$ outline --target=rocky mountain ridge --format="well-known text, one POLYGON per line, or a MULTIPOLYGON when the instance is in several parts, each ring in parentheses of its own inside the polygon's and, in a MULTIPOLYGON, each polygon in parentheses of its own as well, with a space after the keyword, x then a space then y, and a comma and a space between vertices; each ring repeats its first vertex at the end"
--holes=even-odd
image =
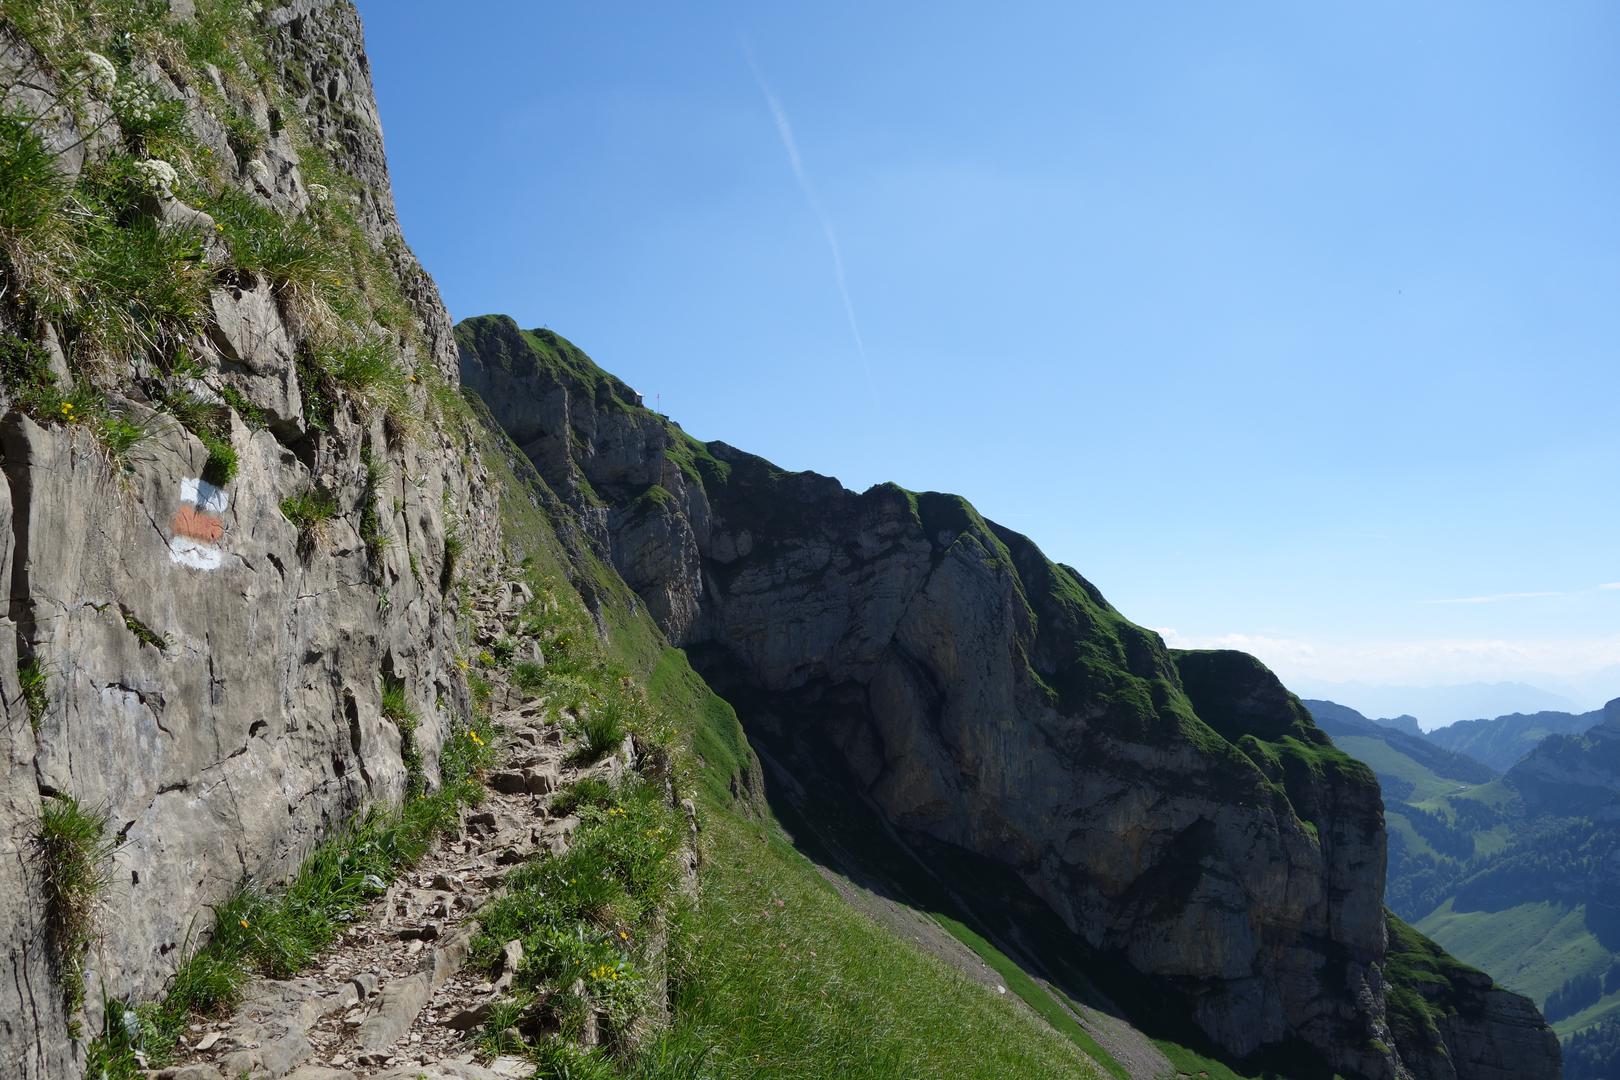
POLYGON ((1599 709, 1581 713, 1546 711, 1528 714, 1518 713, 1459 722, 1427 732, 1425 737, 1440 747, 1475 758, 1499 772, 1506 772, 1529 754, 1544 740, 1553 735, 1578 735, 1604 721, 1606 711, 1599 709))
POLYGON ((890 825, 1009 867, 1089 948, 1115 956, 1179 994, 1208 1038, 1239 1058, 1293 1047, 1345 1074, 1368 1077, 1557 1075, 1556 1047, 1528 1004, 1475 973, 1446 981, 1460 997, 1432 1013, 1420 992, 1386 1013, 1387 933, 1382 909, 1383 815, 1372 773, 1337 752, 1270 673, 1241 653, 1175 653, 1121 616, 1073 570, 1048 562, 1027 539, 985 521, 961 498, 882 485, 858 495, 815 473, 788 473, 722 443, 701 444, 640 405, 638 396, 557 335, 490 316, 458 325, 464 384, 477 393, 669 635, 722 693, 763 695, 778 714, 815 720, 790 724, 741 708, 750 737, 829 748, 890 825))

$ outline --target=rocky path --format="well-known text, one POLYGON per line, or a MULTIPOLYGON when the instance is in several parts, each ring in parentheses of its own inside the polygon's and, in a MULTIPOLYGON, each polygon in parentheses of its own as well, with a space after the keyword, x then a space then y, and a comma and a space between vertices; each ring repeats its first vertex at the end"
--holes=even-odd
MULTIPOLYGON (((480 909, 500 893, 506 873, 535 856, 565 852, 580 820, 551 812, 557 791, 589 775, 614 780, 634 762, 629 738, 617 752, 591 765, 575 765, 574 746, 559 724, 546 722, 544 698, 493 715, 500 762, 486 778, 489 792, 480 806, 463 810, 458 831, 441 839, 417 866, 400 875, 339 938, 314 969, 294 979, 255 981, 233 1016, 217 1023, 198 1018, 188 1029, 182 1064, 148 1073, 154 1080, 525 1080, 535 1067, 515 1056, 479 1063, 474 1044, 492 1003, 500 999, 521 959, 521 945, 508 943, 504 973, 494 981, 465 967, 480 909)), ((493 700, 510 702, 514 695, 501 686, 493 700)))

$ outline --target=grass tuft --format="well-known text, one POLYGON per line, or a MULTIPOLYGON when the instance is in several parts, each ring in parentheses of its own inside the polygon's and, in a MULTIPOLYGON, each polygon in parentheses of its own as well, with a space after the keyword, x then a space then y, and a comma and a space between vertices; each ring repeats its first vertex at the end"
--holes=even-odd
POLYGON ((48 686, 49 678, 48 670, 42 662, 35 657, 19 661, 18 674, 24 701, 32 730, 38 734, 49 706, 48 686))
POLYGON ((315 221, 306 217, 287 217, 254 196, 234 188, 227 188, 208 206, 230 251, 232 263, 240 271, 263 275, 279 291, 292 291, 307 297, 315 297, 322 288, 339 286, 336 255, 315 221))
POLYGON ((283 516, 299 529, 301 543, 306 549, 311 548, 324 536, 326 523, 336 516, 337 506, 332 496, 314 487, 281 500, 280 507, 283 516))
POLYGON ((111 878, 111 860, 119 845, 117 838, 107 836, 107 812, 85 808, 70 795, 52 795, 43 799, 38 842, 45 886, 47 924, 67 1010, 71 1018, 82 1006, 84 997, 83 954, 95 936, 100 905, 111 878))
POLYGON ((420 720, 411 705, 404 681, 385 677, 381 697, 381 712, 399 731, 401 739, 401 756, 406 775, 406 794, 413 798, 423 794, 426 788, 425 766, 420 748, 415 739, 420 720))
POLYGON ((622 744, 627 732, 626 720, 627 708, 622 701, 615 697, 610 697, 599 705, 585 710, 579 720, 577 726, 584 740, 581 756, 588 761, 598 760, 615 750, 622 744))

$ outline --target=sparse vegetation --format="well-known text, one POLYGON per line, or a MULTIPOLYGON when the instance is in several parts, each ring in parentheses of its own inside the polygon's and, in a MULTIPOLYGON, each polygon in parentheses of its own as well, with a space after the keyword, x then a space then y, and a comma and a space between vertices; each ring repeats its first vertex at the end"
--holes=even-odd
POLYGON ((384 529, 377 507, 381 489, 386 479, 386 466, 380 464, 371 449, 362 450, 362 462, 364 473, 360 514, 359 534, 372 561, 377 563, 392 542, 392 538, 384 529))
POLYGON ((336 266, 337 262, 331 243, 324 238, 317 222, 307 217, 288 218, 255 196, 233 188, 225 188, 206 207, 221 227, 220 231, 231 253, 232 264, 241 271, 263 275, 275 289, 294 293, 302 299, 313 300, 327 287, 340 285, 336 266))
POLYGON ((419 719, 409 699, 404 681, 385 677, 381 697, 381 711, 384 717, 392 722, 400 734, 402 762, 406 773, 406 790, 408 798, 420 796, 426 789, 425 765, 416 738, 419 719))
POLYGON ((170 644, 167 635, 160 635, 151 629, 126 608, 121 608, 121 614, 125 626, 142 644, 149 645, 156 648, 160 651, 166 651, 170 644))
POLYGON ((594 1008, 606 1014, 611 1039, 621 1053, 628 1050, 632 1024, 645 1007, 646 973, 642 954, 647 934, 671 900, 677 871, 674 858, 682 833, 677 813, 669 807, 657 785, 633 780, 614 792, 610 805, 589 804, 576 807, 583 821, 567 853, 528 864, 509 875, 507 894, 486 907, 479 917, 482 931, 473 946, 475 961, 490 966, 498 963, 501 944, 514 938, 523 941, 525 961, 518 975, 521 990, 550 992, 536 1008, 548 1013, 543 1027, 560 1029, 563 1039, 577 1038, 586 1009, 594 1008), (584 998, 565 988, 581 986, 584 998))
POLYGON ((324 534, 325 526, 337 513, 336 501, 328 494, 312 487, 280 501, 280 508, 284 517, 298 528, 302 544, 311 548, 324 534))
POLYGON ((18 667, 18 675, 24 702, 32 729, 38 733, 49 705, 48 688, 49 675, 45 666, 39 659, 31 657, 20 661, 18 667))
POLYGON ((106 812, 86 808, 68 794, 48 795, 43 800, 38 842, 45 886, 47 926, 69 1017, 74 1017, 84 1000, 83 955, 96 934, 99 910, 111 875, 112 858, 118 846, 117 837, 108 837, 106 812))
POLYGON ((207 455, 202 471, 202 479, 217 486, 225 486, 235 478, 240 463, 230 436, 230 417, 226 408, 184 387, 173 387, 165 390, 162 400, 164 409, 183 427, 202 443, 207 455))

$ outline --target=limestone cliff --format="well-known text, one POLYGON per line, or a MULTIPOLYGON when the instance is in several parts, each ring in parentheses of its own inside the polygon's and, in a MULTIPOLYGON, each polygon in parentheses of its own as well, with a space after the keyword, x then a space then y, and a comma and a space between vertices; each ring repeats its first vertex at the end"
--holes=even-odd
POLYGON ((64 794, 106 813, 120 843, 107 905, 117 929, 85 957, 85 1008, 95 1015, 103 998, 150 998, 210 926, 210 910, 246 877, 273 882, 291 870, 317 837, 364 806, 399 801, 405 782, 400 733, 378 711, 383 679, 402 681, 423 720, 415 736, 431 780, 441 730, 466 702, 454 660, 459 562, 489 566, 495 535, 485 478, 457 400, 450 323, 434 287, 404 246, 394 216, 358 16, 343 0, 303 0, 267 9, 232 3, 101 5, 20 1, 4 5, 0 55, 10 192, 38 191, 47 213, 5 220, 0 336, 6 377, 0 422, 0 576, 10 585, 0 630, 0 688, 7 708, 0 760, 0 1061, 6 1076, 54 1080, 75 1075, 93 1020, 75 1040, 77 1001, 64 994, 35 845, 43 798, 64 794))
POLYGON ((1492 989, 1491 1008, 1435 1006, 1440 1022, 1392 1032, 1383 885, 1385 842, 1379 790, 1369 770, 1336 751, 1297 701, 1254 659, 1235 653, 1176 653, 1119 614, 1073 569, 1049 562, 1029 540, 984 520, 961 498, 880 485, 858 495, 815 473, 788 473, 725 444, 693 441, 562 338, 490 316, 459 325, 462 374, 664 628, 715 685, 766 705, 741 711, 752 735, 786 748, 819 747, 837 756, 887 825, 1010 868, 1095 955, 1116 957, 1184 1004, 1206 1036, 1236 1058, 1285 1053, 1352 1077, 1496 1076, 1481 1045, 1520 1044, 1516 1076, 1556 1076, 1557 1043, 1524 999, 1492 989))

